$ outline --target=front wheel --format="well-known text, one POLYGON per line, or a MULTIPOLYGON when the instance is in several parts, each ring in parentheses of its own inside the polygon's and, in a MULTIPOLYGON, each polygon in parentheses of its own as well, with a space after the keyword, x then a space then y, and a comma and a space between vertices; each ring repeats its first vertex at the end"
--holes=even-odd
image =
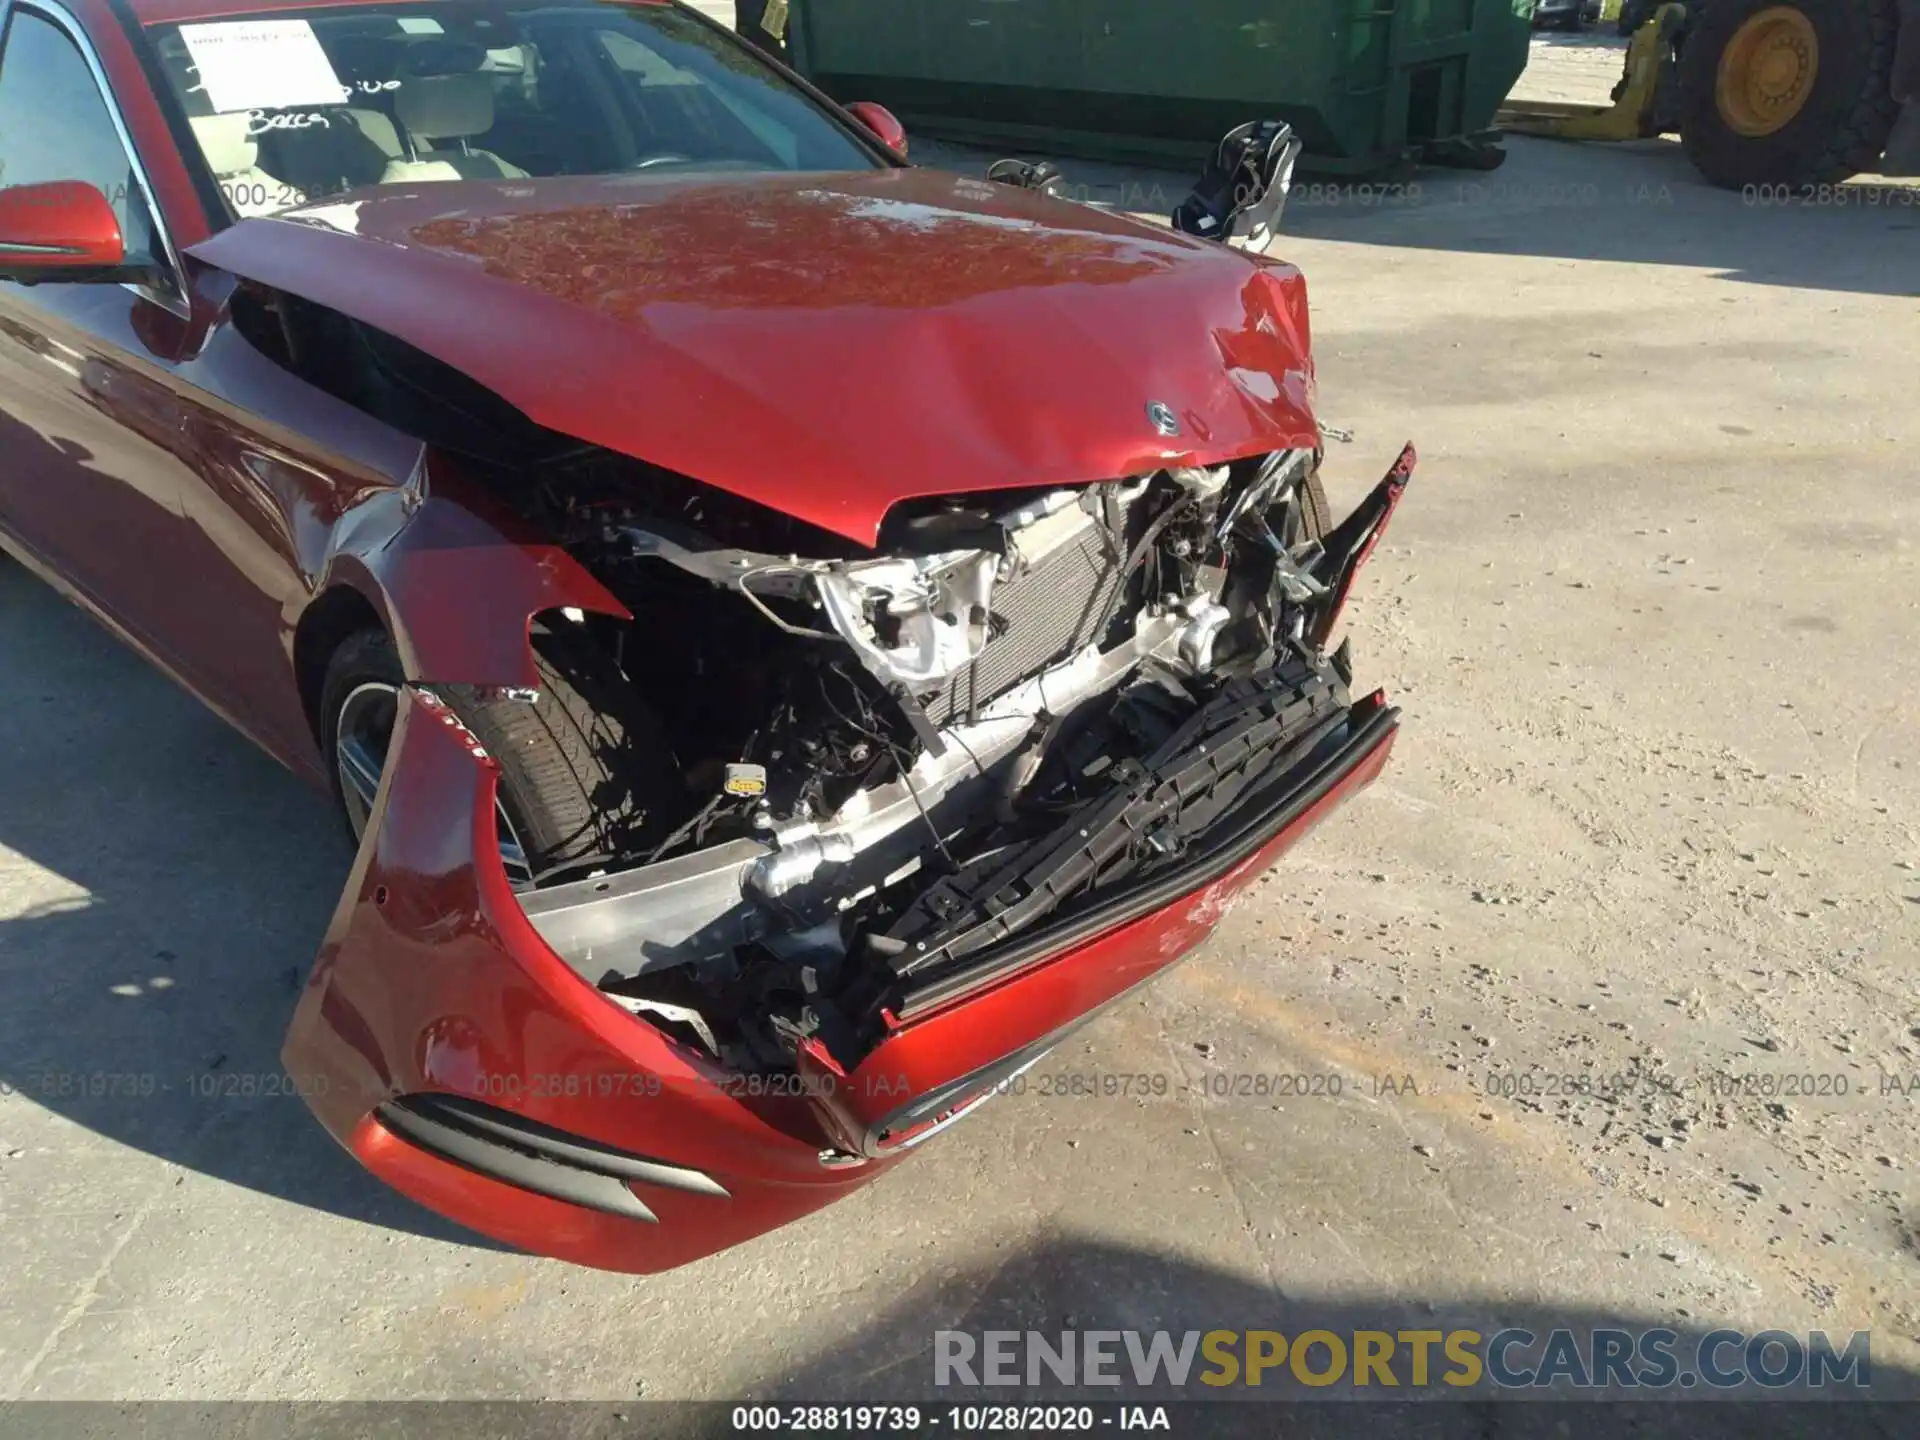
POLYGON ((1685 35, 1679 61, 1682 142, 1689 158, 1705 178, 1720 186, 1832 184, 1876 167, 1897 114, 1890 83, 1897 25, 1896 0, 1709 0, 1685 35))
MULTIPOLYGON (((443 697, 500 768, 494 815, 499 852, 510 883, 521 889, 619 861, 671 826, 684 804, 685 789, 660 722, 632 694, 623 674, 585 637, 536 626, 532 641, 540 686, 533 700, 450 690, 443 697)), ((385 767, 404 671, 390 635, 377 629, 350 636, 332 656, 322 690, 322 737, 337 800, 356 845, 364 836, 385 767)))

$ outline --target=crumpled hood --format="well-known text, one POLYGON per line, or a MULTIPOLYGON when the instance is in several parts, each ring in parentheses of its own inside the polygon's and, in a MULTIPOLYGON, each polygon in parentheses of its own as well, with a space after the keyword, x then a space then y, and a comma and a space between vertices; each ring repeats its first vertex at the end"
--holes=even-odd
POLYGON ((867 544, 890 506, 908 497, 1096 481, 1316 442, 1305 286, 1297 271, 1091 209, 941 172, 905 169, 867 173, 668 179, 650 175, 393 186, 234 225, 191 250, 199 260, 354 316, 461 370, 546 427, 672 469, 867 544), (1163 436, 1149 412, 1163 405, 1178 419, 1179 435, 1163 436))

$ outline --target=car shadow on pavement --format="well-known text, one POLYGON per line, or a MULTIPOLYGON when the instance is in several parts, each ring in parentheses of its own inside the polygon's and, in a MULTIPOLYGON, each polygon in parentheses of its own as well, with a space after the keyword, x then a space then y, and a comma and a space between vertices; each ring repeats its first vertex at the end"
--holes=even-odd
POLYGON ((207 1176, 358 1221, 486 1248, 498 1248, 404 1199, 364 1173, 291 1095, 277 1055, 303 982, 352 861, 350 847, 327 803, 13 560, 0 554, 0 870, 0 1093, 11 1091, 0 1125, 0 1156, 32 1147, 98 1193, 111 1149, 20 1117, 28 1102, 106 1139, 207 1176))
MULTIPOLYGON (((1428 1386, 1414 1393, 1411 1349, 1398 1342, 1386 1362, 1400 1389, 1351 1386, 1351 1359, 1332 1385, 1305 1387, 1283 1363, 1263 1374, 1260 1388, 1200 1384, 1200 1375, 1222 1373, 1197 1351, 1185 1387, 1136 1385, 1124 1340, 1112 1340, 1118 1386, 1063 1385, 1042 1369, 1040 1385, 1026 1385, 1025 1341, 1016 1341, 1015 1386, 935 1386, 936 1331, 968 1331, 978 1347, 984 1331, 1040 1332, 1057 1352, 1063 1331, 1139 1331, 1142 1346, 1163 1329, 1177 1346, 1185 1332, 1268 1330, 1291 1338, 1317 1329, 1341 1338, 1351 1357, 1354 1332, 1476 1331, 1482 1356, 1496 1333, 1514 1327, 1538 1337, 1503 1350, 1515 1370, 1536 1368, 1554 1331, 1572 1331, 1576 1353, 1592 1355, 1592 1332, 1670 1329, 1677 1374, 1692 1374, 1701 1343, 1717 1326, 1691 1318, 1649 1319, 1661 1308, 1651 1296, 1645 1313, 1633 1316, 1504 1300, 1418 1300, 1410 1295, 1316 1298, 1161 1253, 1091 1239, 1065 1238, 1010 1251, 975 1269, 923 1280, 867 1323, 852 1339, 803 1367, 743 1378, 739 1389, 756 1403, 916 1403, 920 1406, 1204 1402, 1237 1410, 1174 1424, 1175 1434, 1364 1435, 1379 1440, 1401 1437, 1574 1437, 1579 1440, 1666 1436, 1705 1440, 1823 1440, 1910 1436, 1920 1376, 1877 1361, 1865 1390, 1846 1384, 1783 1399, 1713 1400, 1702 1385, 1597 1400, 1574 1395, 1448 1386, 1440 1377, 1461 1371, 1433 1344, 1428 1386)), ((1741 1364, 1744 1346, 1722 1346, 1712 1353, 1721 1370, 1741 1364)), ((1326 1374, 1333 1353, 1319 1345, 1310 1351, 1309 1374, 1326 1374)), ((1837 1353, 1846 1346, 1852 1328, 1836 1319, 1828 1331, 1837 1353)), ((1787 1352, 1774 1349, 1765 1364, 1782 1369, 1787 1352)))

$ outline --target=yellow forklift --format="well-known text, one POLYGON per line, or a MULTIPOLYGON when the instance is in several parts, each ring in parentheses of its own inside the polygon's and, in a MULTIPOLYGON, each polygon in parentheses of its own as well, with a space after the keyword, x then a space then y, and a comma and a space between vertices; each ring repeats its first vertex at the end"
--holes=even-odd
MULTIPOLYGON (((1633 29, 1624 72, 1607 107, 1509 100, 1496 121, 1509 132, 1594 140, 1626 140, 1678 133, 1690 161, 1712 183, 1730 188, 1777 187, 1796 193, 1864 174, 1920 175, 1920 0, 1690 0, 1684 4, 1662 4, 1633 29)), ((1635 0, 1627 0, 1627 23, 1636 20, 1635 0)))

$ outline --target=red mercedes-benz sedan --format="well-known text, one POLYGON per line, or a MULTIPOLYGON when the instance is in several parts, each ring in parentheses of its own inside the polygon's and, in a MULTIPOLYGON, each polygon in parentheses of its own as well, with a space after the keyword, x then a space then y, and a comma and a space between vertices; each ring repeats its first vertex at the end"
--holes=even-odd
POLYGON ((767 1231, 859 1187, 1207 937, 1242 885, 1385 764, 1397 717, 1378 694, 1354 701, 1347 652, 1329 642, 1346 591, 1404 488, 1412 454, 1338 527, 1325 514, 1303 280, 1287 265, 1024 190, 907 166, 899 125, 876 106, 841 108, 685 7, 586 0, 12 0, 0 14, 0 541, 273 754, 330 789, 360 849, 284 1045, 285 1066, 323 1124, 380 1178, 453 1219, 524 1249, 615 1270, 658 1271, 767 1231))

